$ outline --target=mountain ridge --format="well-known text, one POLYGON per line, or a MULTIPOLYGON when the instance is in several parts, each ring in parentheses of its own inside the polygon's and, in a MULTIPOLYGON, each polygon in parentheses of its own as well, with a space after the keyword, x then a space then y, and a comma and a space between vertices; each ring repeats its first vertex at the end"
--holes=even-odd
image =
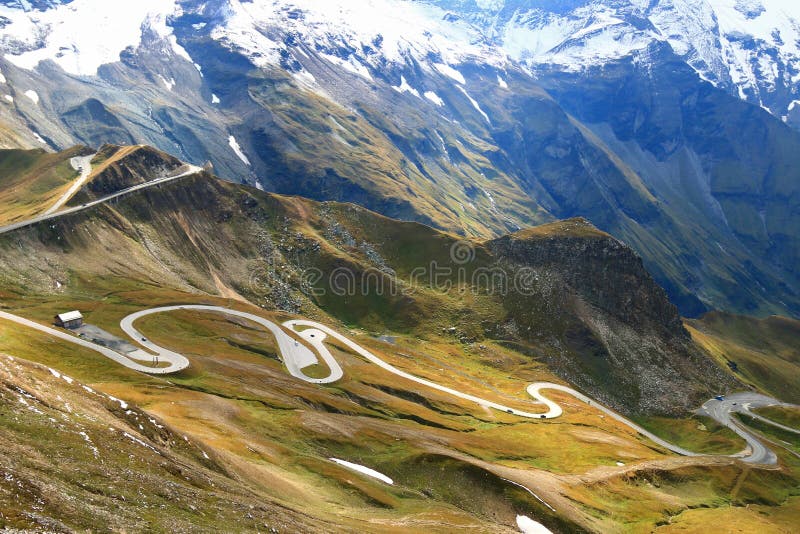
MULTIPOLYGON (((628 247, 582 220, 565 221, 489 242, 465 241, 422 224, 391 220, 352 204, 320 203, 296 197, 284 197, 221 181, 205 172, 118 199, 113 206, 99 206, 3 236, 5 291, 47 300, 69 298, 85 300, 101 288, 80 280, 89 277, 124 286, 154 279, 173 290, 209 295, 238 296, 266 307, 316 317, 323 313, 347 324, 437 338, 451 330, 468 344, 497 338, 546 355, 543 360, 608 404, 633 412, 668 413, 684 410, 712 393, 705 382, 709 376, 717 376, 717 387, 732 387, 736 383, 691 344, 677 311, 628 247), (363 289, 341 294, 336 273, 351 273, 353 287, 363 289), (468 263, 460 263, 456 248, 469 246, 468 263), (433 275, 448 267, 450 274, 441 281, 433 275), (21 239, 29 253, 21 257, 17 245, 21 239), (429 277, 418 277, 424 267, 429 277)), ((81 204, 97 194, 106 195, 141 180, 142 170, 177 164, 168 155, 146 148, 131 151, 108 146, 94 157, 100 161, 117 151, 124 155, 93 177, 71 202, 81 204)))
MULTIPOLYGON (((118 61, 106 64, 85 63, 96 76, 64 72, 65 62, 81 57, 80 38, 66 55, 28 69, 14 64, 8 52, 0 61, 0 92, 10 99, 0 100, 0 129, 16 132, 8 144, 62 149, 80 143, 97 146, 106 142, 150 144, 200 166, 211 161, 217 175, 274 191, 322 200, 351 200, 392 217, 414 220, 468 236, 492 237, 548 221, 581 216, 633 246, 685 316, 697 316, 713 308, 760 315, 800 313, 800 282, 790 267, 798 261, 800 224, 788 205, 795 196, 792 154, 800 152, 800 141, 788 125, 722 87, 709 84, 663 39, 651 40, 633 54, 561 71, 556 64, 534 70, 504 54, 484 51, 492 43, 472 22, 441 17, 467 5, 408 3, 420 25, 405 39, 362 21, 378 4, 363 7, 353 30, 336 31, 336 25, 355 11, 282 1, 274 6, 216 0, 202 5, 189 1, 148 12, 143 30, 137 25, 118 61), (465 40, 474 43, 461 54, 450 45, 465 40), (765 164, 767 154, 781 163, 772 168, 765 164), (739 132, 753 132, 745 145, 739 132)), ((45 49, 63 37, 53 29, 43 40, 45 49)), ((79 15, 86 6, 74 1, 61 7, 79 15)))

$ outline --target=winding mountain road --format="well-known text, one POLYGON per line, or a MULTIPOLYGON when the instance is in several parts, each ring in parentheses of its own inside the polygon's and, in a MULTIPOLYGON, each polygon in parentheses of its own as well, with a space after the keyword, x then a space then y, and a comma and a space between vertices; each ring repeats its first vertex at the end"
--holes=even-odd
MULTIPOLYGON (((527 388, 528 394, 546 407, 547 411, 534 413, 521 410, 448 387, 433 381, 413 375, 390 364, 345 336, 321 323, 300 319, 287 321, 281 326, 258 315, 222 307, 202 305, 178 305, 143 310, 125 317, 120 324, 121 329, 136 342, 145 348, 124 355, 70 334, 0 310, 0 318, 37 330, 58 338, 95 351, 133 370, 147 374, 166 375, 186 369, 191 364, 185 356, 160 346, 150 340, 133 326, 136 321, 149 315, 185 310, 213 313, 242 318, 262 326, 275 336, 283 362, 291 375, 310 383, 327 384, 340 380, 344 375, 341 367, 325 345, 327 339, 332 338, 368 361, 399 377, 471 402, 515 416, 537 420, 557 418, 563 414, 562 407, 541 393, 546 389, 564 392, 608 415, 668 450, 684 456, 703 456, 666 441, 614 411, 573 388, 555 383, 541 382, 530 384, 527 388), (319 362, 316 355, 304 344, 291 336, 289 332, 301 338, 314 348, 330 371, 327 377, 313 378, 306 375, 302 369, 319 362), (160 366, 152 365, 157 360, 160 366)), ((777 456, 761 442, 759 438, 740 426, 730 415, 735 412, 749 412, 750 408, 782 404, 774 399, 753 393, 738 393, 721 401, 714 399, 705 403, 700 411, 730 428, 745 440, 748 446, 744 451, 730 456, 754 464, 776 464, 777 456)), ((784 427, 760 416, 772 424, 784 427)))
POLYGON ((96 154, 79 157, 74 157, 70 159, 70 164, 76 171, 80 171, 80 175, 71 186, 49 209, 44 212, 44 215, 50 215, 60 210, 79 190, 86 182, 91 174, 92 170, 91 162, 96 154))
POLYGON ((185 165, 178 169, 178 174, 154 179, 119 191, 115 193, 82 205, 53 212, 49 210, 42 215, 23 221, 4 226, 0 226, 0 235, 16 230, 58 218, 67 215, 87 210, 97 206, 130 194, 139 191, 174 181, 200 172, 204 169, 191 165, 185 165))
MULTIPOLYGON (((393 366, 338 332, 318 322, 298 319, 285 322, 282 326, 257 315, 224 307, 190 304, 154 308, 136 312, 122 319, 120 327, 130 338, 143 347, 125 355, 71 334, 1 310, 0 318, 94 351, 134 371, 156 375, 167 375, 189 368, 190 361, 183 355, 160 346, 145 337, 133 324, 138 320, 149 315, 185 310, 213 313, 242 318, 265 328, 275 337, 283 362, 291 375, 308 383, 329 384, 338 381, 344 376, 344 372, 325 344, 328 338, 334 339, 368 361, 399 377, 464 400, 520 417, 537 420, 557 418, 563 414, 562 407, 542 394, 542 390, 548 389, 564 392, 608 415, 668 450, 684 456, 701 456, 696 453, 667 442, 616 412, 568 386, 545 382, 532 383, 527 388, 527 393, 546 407, 548 411, 533 413, 517 409, 442 385, 434 381, 419 377, 393 366), (329 372, 328 376, 321 378, 310 377, 302 370, 319 363, 317 355, 322 359, 329 372), (289 332, 302 339, 304 343, 293 337, 289 332), (314 348, 313 352, 305 343, 314 348)), ((761 440, 738 424, 731 414, 735 412, 747 413, 785 430, 800 432, 750 412, 750 408, 784 404, 774 399, 753 393, 738 393, 721 400, 713 399, 705 403, 698 413, 710 416, 731 429, 745 440, 748 446, 743 452, 728 457, 736 457, 753 464, 775 464, 778 457, 761 440)), ((1 234, 88 209, 131 193, 198 173, 203 169, 186 164, 178 174, 152 180, 80 206, 58 211, 85 182, 91 171, 90 163, 83 158, 72 165, 81 169, 81 177, 57 203, 41 216, 0 228, 1 234)))

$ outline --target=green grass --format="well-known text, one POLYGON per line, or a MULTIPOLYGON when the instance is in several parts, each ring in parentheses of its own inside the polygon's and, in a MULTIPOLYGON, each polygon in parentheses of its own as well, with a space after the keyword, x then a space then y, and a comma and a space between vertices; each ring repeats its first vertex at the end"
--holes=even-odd
POLYGON ((745 449, 746 443, 732 431, 708 417, 694 416, 690 418, 683 419, 656 417, 635 417, 636 422, 659 437, 690 451, 705 454, 735 454, 745 449))
POLYGON ((42 150, 0 150, 0 225, 33 217, 46 211, 69 187, 72 181, 78 177, 79 173, 73 169, 69 162, 71 157, 83 154, 86 149, 79 147, 55 154, 47 153, 42 150))
POLYGON ((800 453, 800 434, 787 431, 746 415, 737 414, 738 419, 747 426, 758 431, 772 441, 797 453, 800 453))
POLYGON ((785 402, 800 403, 800 322, 789 318, 771 317, 763 320, 715 312, 707 315, 702 319, 687 322, 695 341, 706 349, 720 364, 740 379, 785 402))
POLYGON ((800 430, 800 408, 793 408, 778 406, 771 406, 754 410, 756 413, 766 418, 789 427, 800 430))

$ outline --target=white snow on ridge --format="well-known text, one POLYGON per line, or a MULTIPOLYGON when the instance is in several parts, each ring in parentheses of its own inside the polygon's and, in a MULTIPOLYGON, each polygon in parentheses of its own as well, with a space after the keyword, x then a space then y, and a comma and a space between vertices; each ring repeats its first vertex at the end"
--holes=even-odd
POLYGON ((370 468, 357 464, 334 458, 330 458, 330 460, 338 464, 371 477, 382 481, 387 484, 391 485, 395 484, 392 479, 370 468))
POLYGON ((419 98, 420 96, 419 91, 412 87, 407 81, 405 77, 401 75, 401 82, 399 86, 392 86, 393 89, 400 93, 404 93, 407 92, 419 98))
POLYGON ((40 100, 39 96, 37 92, 33 90, 28 90, 24 92, 24 95, 30 99, 34 104, 38 104, 40 100))
POLYGON ((460 64, 467 57, 479 57, 491 64, 505 63, 505 56, 486 44, 486 40, 474 26, 463 22, 445 20, 446 11, 427 3, 409 0, 275 0, 256 2, 242 2, 238 0, 229 0, 230 9, 226 12, 226 23, 214 29, 211 36, 244 53, 258 66, 280 63, 280 52, 294 49, 265 37, 266 28, 277 27, 316 49, 332 55, 334 50, 348 49, 358 51, 345 60, 363 75, 362 68, 380 68, 384 60, 398 64, 406 64, 410 57, 423 58, 431 54, 441 58, 444 65, 460 64), (292 18, 285 17, 288 12, 295 14, 292 18))
POLYGON ((120 52, 129 46, 137 47, 141 41, 143 24, 168 41, 177 55, 189 59, 185 50, 178 45, 171 30, 166 24, 166 16, 172 14, 176 8, 175 0, 137 0, 133 2, 113 2, 106 0, 75 0, 68 4, 62 4, 44 11, 25 11, 0 5, 0 16, 10 19, 11 23, 3 28, 0 44, 13 43, 20 45, 25 51, 18 54, 6 54, 5 58, 21 68, 33 69, 43 60, 51 59, 67 72, 78 75, 96 75, 98 68, 104 64, 118 61, 120 52))
POLYGON ((251 166, 251 163, 247 157, 242 150, 238 142, 234 136, 230 134, 229 139, 229 145, 242 162, 246 164, 247 166, 251 166))
POLYGON ((347 71, 360 76, 371 81, 372 77, 367 68, 351 55, 346 60, 339 57, 327 54, 320 54, 323 58, 336 65, 341 67, 347 71))
MULTIPOLYGON (((401 68, 389 72, 407 72, 406 66, 418 64, 426 73, 438 73, 465 87, 467 82, 459 67, 468 60, 503 68, 513 59, 532 70, 545 65, 573 72, 634 54, 646 67, 648 46, 665 42, 706 80, 758 105, 769 105, 778 115, 800 92, 800 2, 793 0, 594 0, 567 9, 555 2, 522 2, 509 18, 497 16, 507 1, 485 0, 450 2, 419 0, 225 0, 215 12, 220 18, 209 24, 193 24, 195 31, 211 31, 210 37, 248 57, 255 66, 265 68, 310 58, 304 50, 313 50, 335 66, 371 81, 373 73, 386 70, 387 63, 401 68), (302 47, 284 43, 283 34, 290 34, 302 47), (787 86, 795 95, 784 99, 780 86, 787 86)), ((100 65, 118 61, 121 50, 141 44, 143 32, 160 37, 174 56, 194 63, 169 26, 169 17, 207 8, 205 1, 180 4, 177 0, 137 0, 129 3, 106 0, 75 0, 41 11, 0 6, 0 16, 11 22, 0 31, 0 50, 7 50, 5 58, 21 68, 34 69, 42 60, 52 60, 72 75, 95 75, 100 65)), ((323 95, 324 91, 307 70, 291 70, 300 85, 323 95)), ((403 83, 394 88, 442 105, 422 90, 403 83)), ((499 88, 508 89, 507 81, 497 76, 499 88)), ((172 91, 175 87, 166 76, 164 85, 172 91)), ((0 71, 0 85, 7 82, 0 71)))
POLYGON ((163 76, 159 74, 158 76, 165 86, 168 91, 173 91, 173 90, 176 85, 174 78, 171 78, 168 80, 163 76))
POLYGON ((211 103, 214 104, 218 104, 221 102, 219 98, 216 94, 212 94, 211 103))

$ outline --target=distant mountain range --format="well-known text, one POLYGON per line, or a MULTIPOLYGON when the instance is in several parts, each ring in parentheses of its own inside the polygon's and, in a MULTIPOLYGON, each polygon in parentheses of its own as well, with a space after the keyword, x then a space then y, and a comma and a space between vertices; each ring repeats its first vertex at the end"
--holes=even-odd
POLYGON ((488 238, 550 220, 581 216, 632 246, 686 316, 712 308, 763 315, 773 313, 800 315, 800 212, 800 120, 794 102, 799 99, 798 9, 778 1, 430 1, 374 0, 362 2, 294 0, 243 2, 237 0, 106 2, 91 0, 23 2, 0 1, 0 146, 62 149, 78 144, 150 144, 192 163, 212 162, 218 175, 276 192, 355 202, 390 216, 423 222, 441 229, 488 238))

